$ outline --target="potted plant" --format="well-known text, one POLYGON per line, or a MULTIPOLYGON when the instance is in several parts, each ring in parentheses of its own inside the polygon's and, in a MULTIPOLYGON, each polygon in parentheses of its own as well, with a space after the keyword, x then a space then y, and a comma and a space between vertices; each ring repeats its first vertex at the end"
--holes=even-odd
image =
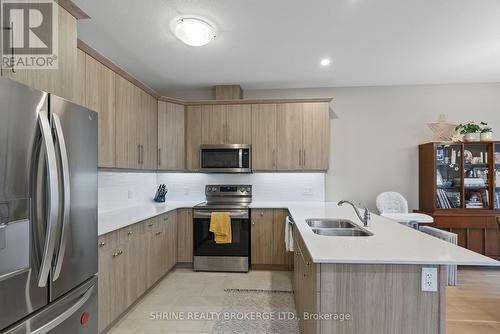
POLYGON ((455 129, 456 131, 460 130, 460 133, 464 135, 464 140, 467 142, 476 142, 480 141, 480 134, 482 130, 481 126, 472 121, 469 122, 464 124, 459 124, 455 129))
POLYGON ((482 127, 480 137, 481 141, 492 141, 493 139, 492 127, 488 127, 488 123, 484 122, 481 122, 482 127))

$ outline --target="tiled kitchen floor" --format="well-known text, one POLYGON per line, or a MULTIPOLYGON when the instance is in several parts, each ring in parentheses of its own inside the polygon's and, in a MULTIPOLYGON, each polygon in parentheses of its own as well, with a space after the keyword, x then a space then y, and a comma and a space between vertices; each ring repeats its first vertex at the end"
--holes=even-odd
MULTIPOLYGON (((252 271, 247 274, 227 273, 200 273, 194 272, 190 269, 176 269, 168 275, 146 296, 118 322, 108 334, 156 334, 179 333, 211 333, 216 321, 178 320, 150 320, 150 312, 221 312, 225 294, 224 289, 253 289, 276 290, 291 290, 291 272, 273 271, 252 271)), ((482 269, 460 269, 459 274, 459 286, 447 288, 447 334, 465 334, 472 333, 481 334, 500 333, 500 270, 482 269)))
POLYGON ((185 316, 190 312, 221 312, 225 295, 224 289, 254 289, 292 291, 291 280, 291 272, 277 271, 251 271, 247 274, 233 273, 216 273, 194 272, 190 269, 176 269, 165 277, 155 288, 136 305, 107 333, 112 334, 156 334, 179 333, 212 333, 212 329, 215 324, 215 320, 208 321, 200 320, 150 320, 150 312, 165 312, 169 314, 179 312, 185 316))

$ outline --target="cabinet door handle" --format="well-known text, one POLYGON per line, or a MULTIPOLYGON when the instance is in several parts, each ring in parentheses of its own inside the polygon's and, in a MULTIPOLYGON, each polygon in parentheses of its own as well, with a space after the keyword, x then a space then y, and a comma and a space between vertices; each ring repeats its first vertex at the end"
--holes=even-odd
POLYGON ((301 162, 302 158, 301 160, 302 156, 301 158, 302 153, 301 155, 302 151, 301 153, 302 149, 301 151, 299 148, 298 155, 299 166, 302 166, 302 160, 301 162))
POLYGON ((126 234, 128 234, 128 236, 130 236, 134 234, 132 231, 130 231, 126 234))
POLYGON ((273 168, 276 168, 276 162, 277 164, 276 157, 276 152, 274 148, 272 151, 272 164, 273 168))
POLYGON ((140 163, 141 159, 141 153, 140 144, 138 144, 138 163, 140 166, 141 161, 140 163))
POLYGON ((148 227, 152 227, 153 225, 154 224, 150 223, 149 222, 148 227))
POLYGON ((157 236, 163 233, 160 231, 158 232, 156 232, 155 235, 157 236))
POLYGON ((104 247, 106 244, 106 242, 102 241, 100 242, 99 242, 98 246, 100 247, 98 248, 104 247))
POLYGON ((255 223, 252 219, 252 225, 255 225, 255 223))
POLYGON ((112 257, 115 258, 119 255, 118 252, 116 252, 112 254, 112 257))
POLYGON ((306 151, 304 148, 303 153, 303 167, 305 167, 306 163, 306 151))
POLYGON ((161 166, 161 148, 158 148, 157 155, 158 155, 157 158, 158 162, 158 166, 161 166))

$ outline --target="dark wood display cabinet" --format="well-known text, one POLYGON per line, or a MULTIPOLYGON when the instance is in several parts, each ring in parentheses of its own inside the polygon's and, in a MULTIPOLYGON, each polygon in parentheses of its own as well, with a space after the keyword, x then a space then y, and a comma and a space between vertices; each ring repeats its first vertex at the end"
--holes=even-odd
POLYGON ((435 221, 432 226, 458 234, 458 245, 474 251, 500 260, 500 142, 459 143, 427 143, 419 146, 419 211, 426 213, 434 217, 435 221))

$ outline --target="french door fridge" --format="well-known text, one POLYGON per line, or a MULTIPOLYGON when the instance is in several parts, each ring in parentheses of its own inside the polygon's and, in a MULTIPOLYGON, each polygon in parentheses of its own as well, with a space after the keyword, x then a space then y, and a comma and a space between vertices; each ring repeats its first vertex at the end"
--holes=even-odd
POLYGON ((0 333, 16 334, 21 333, 53 334, 80 333, 97 334, 97 113, 51 94, 36 90, 4 78, 0 78, 0 333))

